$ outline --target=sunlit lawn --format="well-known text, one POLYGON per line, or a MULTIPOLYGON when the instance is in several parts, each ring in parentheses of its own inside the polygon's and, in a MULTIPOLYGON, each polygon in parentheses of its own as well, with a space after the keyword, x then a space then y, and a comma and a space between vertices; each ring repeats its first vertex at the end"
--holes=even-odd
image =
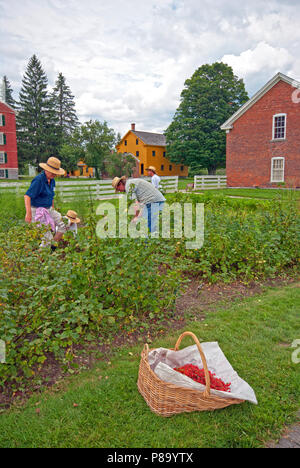
MULTIPOLYGON (((252 386, 258 399, 258 406, 247 402, 212 412, 198 412, 163 418, 152 413, 139 393, 136 384, 142 343, 132 348, 126 348, 116 351, 109 362, 99 362, 93 369, 72 377, 49 390, 34 396, 23 406, 14 408, 0 415, 0 447, 132 447, 172 448, 197 447, 262 447, 267 440, 278 438, 285 425, 293 421, 300 402, 299 393, 300 378, 299 365, 292 362, 292 342, 300 337, 299 309, 300 299, 299 284, 269 290, 261 295, 246 299, 227 308, 207 313, 205 321, 194 320, 185 328, 194 332, 201 341, 217 341, 228 359, 240 376, 252 386)), ((180 332, 170 332, 150 345, 173 347, 180 332)), ((182 346, 191 344, 188 338, 182 346)))

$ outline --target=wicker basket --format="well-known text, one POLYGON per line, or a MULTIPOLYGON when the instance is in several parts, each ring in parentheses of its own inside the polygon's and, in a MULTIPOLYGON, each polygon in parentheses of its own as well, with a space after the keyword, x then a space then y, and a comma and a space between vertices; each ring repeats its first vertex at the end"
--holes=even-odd
POLYGON ((141 354, 141 358, 137 383, 139 391, 152 411, 162 416, 170 416, 184 412, 203 411, 219 409, 230 405, 242 403, 245 400, 219 397, 210 393, 210 380, 206 360, 200 344, 196 336, 191 332, 184 332, 179 337, 173 350, 177 351, 183 338, 188 335, 193 338, 198 348, 202 361, 204 369, 206 381, 206 387, 204 392, 197 390, 182 387, 162 381, 150 368, 148 357, 149 347, 146 343, 141 354))

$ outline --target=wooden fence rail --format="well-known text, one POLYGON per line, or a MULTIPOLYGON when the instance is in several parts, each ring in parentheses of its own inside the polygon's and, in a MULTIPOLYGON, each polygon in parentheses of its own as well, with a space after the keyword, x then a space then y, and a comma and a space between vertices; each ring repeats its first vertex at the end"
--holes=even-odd
MULTIPOLYGON (((121 195, 115 192, 115 191, 111 184, 113 180, 109 179, 101 179, 103 180, 73 181, 56 181, 56 185, 55 190, 61 198, 68 200, 75 197, 78 198, 88 199, 90 198, 99 200, 104 199, 115 199, 120 197, 121 195)), ((0 183, 0 194, 11 193, 15 193, 20 195, 25 193, 30 184, 30 181, 26 182, 22 182, 0 183)), ((161 183, 164 192, 174 192, 178 190, 178 176, 167 176, 165 177, 161 177, 161 183)), ((144 178, 149 181, 151 178, 144 178)))
POLYGON ((194 176, 194 190, 204 190, 209 189, 222 188, 227 187, 227 179, 226 175, 211 175, 197 176, 198 175, 194 176))

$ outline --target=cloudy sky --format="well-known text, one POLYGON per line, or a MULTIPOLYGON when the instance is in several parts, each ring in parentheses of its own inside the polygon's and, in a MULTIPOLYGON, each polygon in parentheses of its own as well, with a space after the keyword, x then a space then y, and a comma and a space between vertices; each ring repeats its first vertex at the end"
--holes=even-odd
POLYGON ((191 76, 197 68, 206 63, 222 61, 230 65, 239 78, 243 78, 250 97, 279 71, 295 79, 300 79, 300 0, 294 0, 85 0, 0 0, 0 77, 4 75, 8 77, 17 100, 23 75, 29 60, 33 53, 37 55, 47 75, 50 87, 54 86, 58 73, 62 72, 75 97, 77 114, 82 122, 92 119, 106 120, 109 126, 123 135, 130 127, 130 123, 135 122, 137 130, 163 132, 169 125, 178 105, 185 80, 191 76))

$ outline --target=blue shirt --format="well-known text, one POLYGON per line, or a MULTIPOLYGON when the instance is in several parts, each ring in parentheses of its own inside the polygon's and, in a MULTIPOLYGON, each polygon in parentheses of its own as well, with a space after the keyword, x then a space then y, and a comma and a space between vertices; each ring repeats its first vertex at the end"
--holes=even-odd
POLYGON ((50 208, 52 205, 54 196, 55 196, 54 190, 55 186, 55 180, 51 179, 49 184, 45 173, 44 171, 38 175, 33 179, 29 188, 25 194, 31 198, 31 206, 35 207, 39 207, 50 208))

